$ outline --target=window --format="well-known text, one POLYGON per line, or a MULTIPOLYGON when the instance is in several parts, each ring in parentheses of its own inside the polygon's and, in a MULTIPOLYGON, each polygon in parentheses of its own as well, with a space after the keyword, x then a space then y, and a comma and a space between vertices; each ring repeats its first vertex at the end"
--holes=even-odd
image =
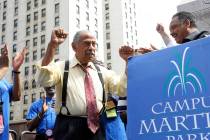
POLYGON ((94 12, 96 16, 97 14, 97 7, 94 7, 94 12))
POLYGON ((35 21, 38 20, 38 12, 34 12, 34 19, 35 21))
POLYGON ((15 19, 14 22, 14 28, 17 28, 18 24, 18 19, 15 19))
POLYGON ((44 56, 45 52, 45 48, 42 48, 41 51, 41 58, 44 56))
POLYGON ((27 27, 26 30, 26 36, 29 36, 30 34, 30 27, 27 27))
POLYGON ((109 10, 109 6, 107 2, 105 5, 105 10, 109 10))
POLYGON ((27 114, 27 110, 25 108, 23 111, 23 119, 26 119, 27 114))
MULTIPOLYGON (((29 88, 28 85, 28 81, 25 81, 24 86, 24 90, 27 90, 29 88)), ((24 100, 25 102, 25 97, 24 100)))
POLYGON ((89 2, 90 1, 86 0, 86 8, 89 8, 89 2))
POLYGON ((14 12, 14 16, 17 16, 18 14, 18 7, 15 7, 14 12))
POLYGON ((86 25, 86 30, 89 30, 89 25, 86 25))
POLYGON ((27 2, 27 10, 28 12, 31 8, 31 1, 27 2))
POLYGON ((89 14, 90 13, 86 12, 86 20, 89 21, 89 14))
POLYGON ((44 20, 41 24, 41 31, 44 31, 46 28, 46 22, 44 20))
POLYGON ((26 104, 28 103, 28 95, 24 95, 24 99, 23 103, 26 104))
POLYGON ((10 114, 10 120, 13 120, 14 118, 14 112, 11 111, 10 114))
POLYGON ((26 48, 29 48, 30 46, 30 40, 26 40, 25 45, 26 48))
POLYGON ((59 54, 59 47, 57 47, 56 50, 55 54, 57 54, 55 55, 59 54))
POLYGON ((98 31, 95 31, 95 36, 97 40, 98 38, 98 31))
POLYGON ((41 44, 45 44, 45 35, 42 35, 41 38, 41 44))
POLYGON ((80 8, 77 4, 76 6, 76 13, 79 14, 80 14, 80 8))
POLYGON ((42 5, 46 4, 46 0, 42 0, 42 5))
POLYGON ((32 73, 35 74, 36 72, 36 66, 34 64, 32 67, 32 73))
POLYGON ((3 20, 6 20, 6 12, 7 11, 3 12, 3 20))
POLYGON ((37 46, 38 42, 38 38, 36 37, 34 38, 33 39, 33 47, 37 46))
POLYGON ((34 0, 34 6, 35 8, 38 7, 38 0, 34 0))
POLYGON ((38 32, 38 24, 36 24, 35 23, 33 32, 36 33, 38 32))
POLYGON ((80 25, 80 21, 77 17, 76 22, 76 27, 78 27, 79 29, 80 25))
POLYGON ((35 51, 37 50, 33 51, 33 60, 37 60, 37 51, 35 51))
POLYGON ((109 13, 106 13, 105 18, 107 20, 109 20, 109 13))
POLYGON ((59 16, 55 17, 55 27, 58 26, 59 26, 59 16))
POLYGON ((109 70, 112 69, 111 63, 107 63, 107 67, 109 70))
POLYGON ((111 47, 109 42, 107 43, 106 44, 107 49, 108 51, 111 47))
POLYGON ((110 60, 111 58, 111 52, 108 52, 107 55, 107 60, 110 60))
POLYGON ((3 8, 7 8, 7 1, 4 1, 3 4, 3 8))
POLYGON ((110 39, 110 33, 106 33, 106 39, 110 39))
POLYGON ((25 58, 25 62, 29 62, 29 53, 26 53, 25 58))
POLYGON ((13 32, 13 39, 14 41, 17 40, 17 31, 13 32))
POLYGON ((18 0, 15 0, 15 4, 17 7, 18 3, 18 0))
POLYGON ((13 52, 14 54, 17 50, 17 45, 15 44, 13 44, 13 52))
POLYGON ((110 29, 110 23, 106 23, 106 28, 107 30, 110 29))
POLYGON ((28 13, 26 20, 27 23, 30 23, 31 17, 30 13, 29 15, 28 13))
POLYGON ((96 18, 95 20, 95 27, 99 26, 98 25, 98 22, 96 18))
POLYGON ((36 82, 34 78, 32 81, 32 88, 36 88, 36 82))
POLYGON ((2 31, 3 33, 6 29, 6 24, 2 24, 2 31))
POLYGON ((5 42, 5 35, 2 35, 1 41, 3 41, 0 43, 4 44, 5 42))
POLYGON ((43 91, 41 92, 40 93, 40 98, 41 98, 45 95, 43 91))
POLYGON ((41 13, 41 17, 45 17, 46 15, 46 9, 44 9, 46 8, 42 9, 41 13))
POLYGON ((36 93, 33 93, 32 96, 31 100, 32 102, 36 101, 36 93))
POLYGON ((55 13, 59 13, 59 3, 56 3, 55 6, 55 13))
POLYGON ((25 76, 27 76, 29 75, 29 67, 27 65, 25 68, 25 74, 24 72, 25 76))

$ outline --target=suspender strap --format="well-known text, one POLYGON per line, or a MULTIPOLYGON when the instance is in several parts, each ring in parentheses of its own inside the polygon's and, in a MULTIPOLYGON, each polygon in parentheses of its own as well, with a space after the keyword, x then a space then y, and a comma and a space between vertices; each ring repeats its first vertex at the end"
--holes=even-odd
POLYGON ((105 107, 106 97, 104 86, 104 82, 101 71, 98 65, 94 63, 95 68, 97 69, 98 75, 102 85, 103 91, 103 97, 102 101, 103 107, 101 111, 100 110, 101 114, 103 112, 105 107))
POLYGON ((63 78, 63 82, 62 95, 62 105, 60 109, 60 114, 62 111, 61 112, 62 108, 65 108, 67 110, 67 114, 70 115, 70 113, 67 107, 66 106, 66 102, 67 88, 68 75, 69 71, 69 61, 67 61, 69 60, 65 61, 65 65, 63 78))

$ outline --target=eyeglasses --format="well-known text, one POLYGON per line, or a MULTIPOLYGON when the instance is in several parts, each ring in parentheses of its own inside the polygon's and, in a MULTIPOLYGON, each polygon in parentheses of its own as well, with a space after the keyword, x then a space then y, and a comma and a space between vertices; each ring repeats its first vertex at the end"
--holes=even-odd
POLYGON ((83 41, 82 43, 87 46, 90 46, 91 45, 95 47, 97 44, 97 42, 95 41, 83 41))

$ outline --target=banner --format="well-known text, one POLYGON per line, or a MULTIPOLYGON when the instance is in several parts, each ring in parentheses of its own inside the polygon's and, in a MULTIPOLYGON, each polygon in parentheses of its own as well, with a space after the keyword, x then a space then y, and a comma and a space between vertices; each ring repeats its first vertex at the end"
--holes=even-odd
POLYGON ((210 139, 210 38, 205 38, 200 40, 194 41, 173 47, 143 55, 136 56, 129 59, 128 66, 128 123, 127 130, 128 140, 206 140, 210 139))

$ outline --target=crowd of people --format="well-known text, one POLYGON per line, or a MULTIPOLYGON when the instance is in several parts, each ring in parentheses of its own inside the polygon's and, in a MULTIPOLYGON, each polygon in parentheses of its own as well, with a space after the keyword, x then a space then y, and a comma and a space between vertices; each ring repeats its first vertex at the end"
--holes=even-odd
MULTIPOLYGON (((127 93, 127 69, 125 66, 125 73, 120 77, 113 71, 106 68, 101 62, 96 59, 95 55, 97 47, 96 38, 88 31, 83 30, 77 32, 74 36, 71 46, 75 54, 71 60, 54 62, 54 56, 57 48, 66 40, 68 33, 61 28, 57 28, 52 31, 51 38, 44 56, 42 60, 37 63, 38 73, 39 71, 38 82, 46 90, 46 96, 32 103, 26 118, 27 122, 27 127, 29 131, 36 130, 37 133, 36 140, 56 140, 60 139, 65 140, 111 140, 107 134, 106 136, 106 126, 101 121, 101 117, 104 112, 107 118, 115 122, 118 115, 117 104, 116 100, 107 100, 109 96, 118 96, 122 99, 126 99, 127 93)), ((9 134, 9 106, 10 102, 19 100, 21 95, 20 86, 19 68, 23 64, 25 52, 28 51, 25 48, 15 56, 12 62, 13 84, 8 83, 4 78, 8 70, 9 62, 7 46, 5 45, 1 53, 0 60, 0 140, 8 140, 9 134)), ((161 36, 167 47, 169 47, 187 42, 208 36, 210 32, 204 31, 199 31, 197 27, 195 18, 190 12, 178 12, 172 17, 169 28, 170 32, 170 36, 165 32, 164 28, 161 24, 157 24, 156 30, 161 36), (175 39, 176 43, 171 39, 171 35, 175 39)), ((126 45, 119 48, 119 55, 125 62, 127 65, 128 58, 133 56, 136 51, 142 54, 159 50, 155 47, 134 49, 126 45)), ((127 124, 126 109, 123 112, 119 111, 125 125, 127 124)), ((124 136, 125 131, 119 131, 118 137, 116 139, 120 137, 126 139, 124 136)))

